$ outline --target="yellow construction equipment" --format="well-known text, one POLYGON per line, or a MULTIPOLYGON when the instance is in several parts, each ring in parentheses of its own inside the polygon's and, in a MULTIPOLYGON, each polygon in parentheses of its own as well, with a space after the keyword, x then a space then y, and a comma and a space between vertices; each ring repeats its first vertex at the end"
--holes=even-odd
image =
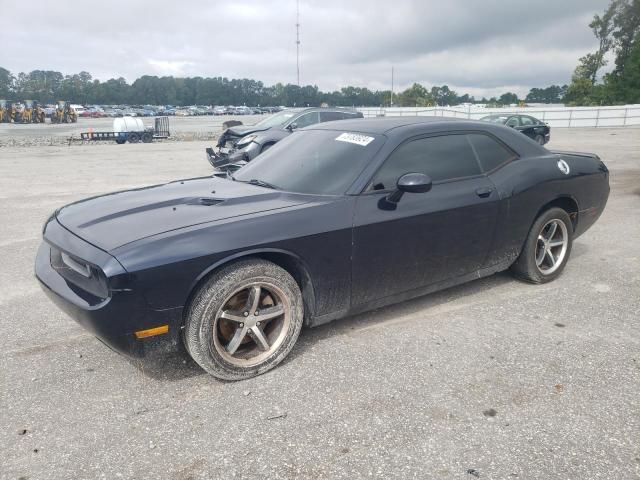
POLYGON ((22 110, 20 117, 20 123, 33 123, 34 104, 33 100, 24 100, 24 107, 22 110))
POLYGON ((2 99, 0 99, 0 123, 8 123, 10 122, 9 113, 9 106, 6 100, 2 99))
POLYGON ((46 116, 45 112, 40 106, 37 102, 34 102, 33 113, 33 123, 45 123, 45 120, 46 116))
POLYGON ((77 114, 68 102, 62 101, 58 101, 56 109, 53 113, 51 117, 51 123, 77 123, 77 114))
POLYGON ((38 103, 32 100, 25 100, 24 103, 25 105, 22 111, 20 119, 21 123, 44 123, 45 118, 45 114, 43 109, 39 107, 38 103))

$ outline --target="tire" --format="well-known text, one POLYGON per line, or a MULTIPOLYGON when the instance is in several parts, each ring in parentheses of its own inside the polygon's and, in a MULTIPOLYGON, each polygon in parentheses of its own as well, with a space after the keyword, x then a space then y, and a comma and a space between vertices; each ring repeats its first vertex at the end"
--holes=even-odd
POLYGON ((141 139, 143 143, 151 143, 153 139, 153 137, 151 133, 150 132, 146 132, 142 134, 141 139))
POLYGON ((114 141, 116 141, 116 143, 120 145, 125 143, 126 141, 126 140, 122 138, 118 138, 114 141))
POLYGON ((550 282, 559 276, 563 271, 570 256, 573 239, 573 225, 569 216, 566 211, 560 208, 551 208, 540 215, 534 223, 525 242, 523 249, 511 269, 515 276, 527 282, 539 284, 550 282))
POLYGON ((136 133, 130 133, 127 138, 128 142, 131 143, 138 143, 140 140, 140 136, 136 133))
POLYGON ((233 263, 218 270, 200 287, 189 306, 187 313, 184 332, 185 347, 195 362, 211 375, 222 380, 241 380, 262 374, 278 365, 292 349, 302 328, 304 314, 302 296, 298 285, 288 272, 273 263, 259 259, 247 259, 233 263), (266 344, 260 342, 255 329, 260 332, 266 344))
POLYGON ((535 136, 534 139, 539 145, 544 145, 545 143, 544 137, 543 136, 538 134, 538 135, 535 136))

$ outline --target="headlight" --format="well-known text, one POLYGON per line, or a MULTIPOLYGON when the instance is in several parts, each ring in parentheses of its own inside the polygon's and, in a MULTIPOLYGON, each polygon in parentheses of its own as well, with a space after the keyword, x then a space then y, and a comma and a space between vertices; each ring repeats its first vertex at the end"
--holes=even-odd
MULTIPOLYGON (((101 299, 106 299, 109 295, 109 289, 106 277, 103 271, 98 267, 88 263, 77 257, 62 251, 55 247, 51 246, 50 257, 51 267, 66 280, 80 289, 92 295, 101 299)), ((75 290, 77 294, 82 296, 82 292, 75 290)))
POLYGON ((241 148, 245 146, 253 141, 257 138, 257 135, 247 135, 249 136, 242 137, 236 144, 237 147, 241 148))

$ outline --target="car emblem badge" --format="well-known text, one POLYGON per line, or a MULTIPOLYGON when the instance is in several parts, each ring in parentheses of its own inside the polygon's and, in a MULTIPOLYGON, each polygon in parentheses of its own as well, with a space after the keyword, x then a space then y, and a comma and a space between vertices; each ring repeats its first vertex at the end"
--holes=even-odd
POLYGON ((559 169, 563 174, 568 175, 570 171, 570 168, 566 161, 562 159, 560 159, 559 161, 558 159, 557 165, 559 169))

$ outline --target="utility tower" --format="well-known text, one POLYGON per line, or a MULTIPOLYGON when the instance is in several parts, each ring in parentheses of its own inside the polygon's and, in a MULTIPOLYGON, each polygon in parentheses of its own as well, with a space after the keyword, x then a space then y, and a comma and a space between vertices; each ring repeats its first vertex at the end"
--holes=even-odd
POLYGON ((296 0, 296 54, 297 76, 297 85, 300 86, 300 57, 299 59, 300 51, 300 37, 299 32, 300 28, 299 13, 299 0, 296 0))

